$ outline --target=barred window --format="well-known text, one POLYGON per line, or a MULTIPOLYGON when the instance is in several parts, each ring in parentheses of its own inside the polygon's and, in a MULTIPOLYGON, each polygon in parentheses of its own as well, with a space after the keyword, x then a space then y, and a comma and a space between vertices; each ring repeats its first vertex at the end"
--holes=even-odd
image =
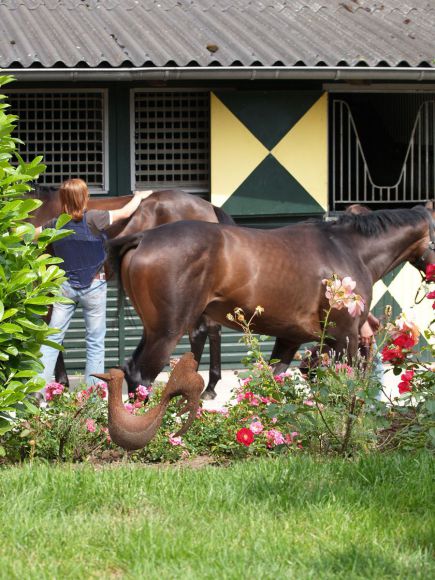
POLYGON ((374 209, 387 208, 392 206, 405 207, 433 199, 435 192, 435 95, 431 93, 353 93, 333 94, 330 100, 331 141, 330 170, 331 196, 330 209, 339 211, 353 203, 363 203, 374 209))
POLYGON ((100 192, 107 190, 105 175, 105 132, 105 91, 40 91, 24 92, 11 90, 8 94, 8 101, 11 106, 10 112, 19 116, 19 120, 14 135, 23 141, 24 145, 20 147, 19 152, 26 161, 32 159, 37 155, 42 155, 48 170, 40 178, 41 184, 57 186, 67 178, 80 177, 86 181, 91 191, 100 192))
POLYGON ((199 191, 209 189, 209 139, 210 133, 209 92, 169 91, 171 92, 134 91, 134 173, 132 180, 136 187, 182 187, 199 191))

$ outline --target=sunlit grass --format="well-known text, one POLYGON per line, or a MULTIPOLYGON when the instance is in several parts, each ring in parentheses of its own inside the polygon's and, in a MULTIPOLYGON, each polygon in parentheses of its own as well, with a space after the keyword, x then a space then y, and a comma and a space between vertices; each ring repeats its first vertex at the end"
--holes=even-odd
POLYGON ((429 456, 407 457, 393 456, 369 456, 358 461, 317 460, 301 457, 248 461, 227 467, 209 467, 198 470, 127 465, 96 470, 89 466, 58 466, 34 465, 0 470, 0 578, 145 578, 149 579, 230 578, 332 578, 434 578, 433 550, 434 532, 433 462, 429 456))

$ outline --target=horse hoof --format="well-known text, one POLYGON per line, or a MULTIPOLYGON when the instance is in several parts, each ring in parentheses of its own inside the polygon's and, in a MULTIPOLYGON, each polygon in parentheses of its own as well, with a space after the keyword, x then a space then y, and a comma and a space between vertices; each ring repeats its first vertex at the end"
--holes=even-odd
POLYGON ((217 395, 214 389, 207 389, 202 393, 201 398, 201 399, 206 400, 211 400, 215 399, 217 395))

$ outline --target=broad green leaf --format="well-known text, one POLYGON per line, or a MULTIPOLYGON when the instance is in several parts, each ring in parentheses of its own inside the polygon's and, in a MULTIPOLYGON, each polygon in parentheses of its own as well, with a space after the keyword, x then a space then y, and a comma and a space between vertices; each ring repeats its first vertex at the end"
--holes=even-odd
POLYGON ((39 411, 38 407, 31 403, 29 399, 30 398, 26 398, 24 399, 23 399, 22 403, 30 413, 34 414, 38 412, 39 411))
POLYGON ((43 230, 38 239, 39 244, 42 240, 46 244, 50 244, 60 240, 74 233, 72 230, 60 230, 46 229, 48 230, 43 230))
POLYGON ((33 377, 37 375, 37 372, 30 370, 22 370, 24 371, 20 371, 15 374, 15 378, 29 378, 33 377))
POLYGON ((48 309, 48 307, 47 306, 29 305, 26 304, 26 312, 29 312, 38 315, 43 316, 47 313, 48 309))
POLYGON ((13 289, 15 289, 21 286, 24 286, 32 282, 34 282, 37 278, 37 274, 33 272, 29 271, 25 271, 13 277, 10 287, 13 289))
POLYGON ((32 224, 28 223, 27 223, 17 227, 15 230, 16 234, 20 236, 28 235, 32 237, 33 238, 35 234, 35 228, 32 224))
POLYGON ((14 346, 8 346, 8 347, 4 349, 7 353, 13 356, 18 356, 19 354, 19 353, 18 349, 14 346))
POLYGON ((72 219, 70 214, 62 213, 58 218, 55 226, 56 230, 59 230, 72 219))
MULTIPOLYGON (((12 422, 0 417, 0 435, 4 435, 4 434, 12 429, 14 425, 12 422)), ((1 398, 0 401, 0 409, 2 405, 1 404, 1 398)))
POLYGON ((43 321, 38 322, 40 323, 35 323, 27 319, 21 318, 17 318, 16 321, 18 323, 23 327, 28 328, 32 330, 39 331, 44 331, 47 326, 45 322, 43 321))
POLYGON ((54 304, 57 300, 57 297, 50 296, 34 296, 36 297, 31 297, 25 300, 25 304, 38 305, 50 305, 54 304))
POLYGON ((55 350, 63 351, 64 349, 62 345, 60 345, 57 343, 56 342, 45 339, 42 343, 43 344, 50 347, 57 349, 55 350))
POLYGON ((8 216, 14 213, 20 206, 22 202, 21 200, 14 200, 4 204, 0 209, 0 214, 8 215, 8 216))
POLYGON ((63 262, 62 258, 60 258, 55 256, 51 256, 50 254, 43 254, 36 259, 37 263, 50 264, 58 264, 63 262))
POLYGON ((23 331, 22 330, 21 326, 20 326, 16 324, 6 322, 4 323, 0 323, 0 330, 5 333, 13 334, 19 332, 23 331))
POLYGON ((10 317, 15 315, 18 311, 18 309, 16 308, 11 308, 7 310, 5 310, 3 315, 1 319, 1 320, 5 320, 10 317))

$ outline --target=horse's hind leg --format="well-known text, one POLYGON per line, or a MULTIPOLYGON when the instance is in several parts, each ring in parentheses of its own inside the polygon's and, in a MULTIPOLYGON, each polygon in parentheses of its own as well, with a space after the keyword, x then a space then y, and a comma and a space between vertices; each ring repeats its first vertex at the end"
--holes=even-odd
POLYGON ((189 332, 189 338, 191 349, 198 364, 200 363, 208 333, 207 321, 205 316, 201 316, 197 323, 189 332))
POLYGON ((214 399, 216 396, 215 387, 217 383, 221 378, 221 345, 220 326, 204 315, 202 315, 195 327, 189 333, 189 337, 192 351, 199 366, 207 336, 209 337, 210 352, 209 381, 208 385, 202 395, 202 399, 214 399))
POLYGON ((64 360, 63 353, 59 352, 55 367, 54 373, 56 382, 64 385, 69 390, 69 381, 64 360))
MULTIPOLYGON (((63 353, 59 351, 54 371, 55 381, 59 383, 64 385, 69 390, 69 381, 64 360, 63 353)), ((50 322, 53 308, 50 306, 44 319, 47 324, 50 322)))
POLYGON ((209 383, 202 395, 202 399, 214 399, 216 396, 215 386, 221 378, 221 326, 209 320, 208 331, 210 354, 209 383))
POLYGON ((276 360, 280 362, 272 363, 272 365, 275 373, 278 374, 282 372, 285 372, 292 361, 300 345, 299 343, 295 343, 289 340, 281 338, 277 338, 274 345, 271 355, 270 360, 272 361, 276 360))
POLYGON ((122 367, 126 375, 133 377, 135 381, 139 381, 138 384, 144 384, 139 376, 138 365, 137 361, 140 357, 143 349, 145 345, 145 337, 143 333, 141 338, 132 355, 126 361, 123 367, 122 367))
POLYGON ((125 368, 125 378, 127 382, 129 392, 134 392, 139 384, 150 385, 169 362, 170 356, 184 333, 182 332, 171 337, 159 335, 147 332, 146 339, 141 341, 143 348, 139 354, 138 347, 135 352, 136 356, 129 361, 129 366, 125 368))

